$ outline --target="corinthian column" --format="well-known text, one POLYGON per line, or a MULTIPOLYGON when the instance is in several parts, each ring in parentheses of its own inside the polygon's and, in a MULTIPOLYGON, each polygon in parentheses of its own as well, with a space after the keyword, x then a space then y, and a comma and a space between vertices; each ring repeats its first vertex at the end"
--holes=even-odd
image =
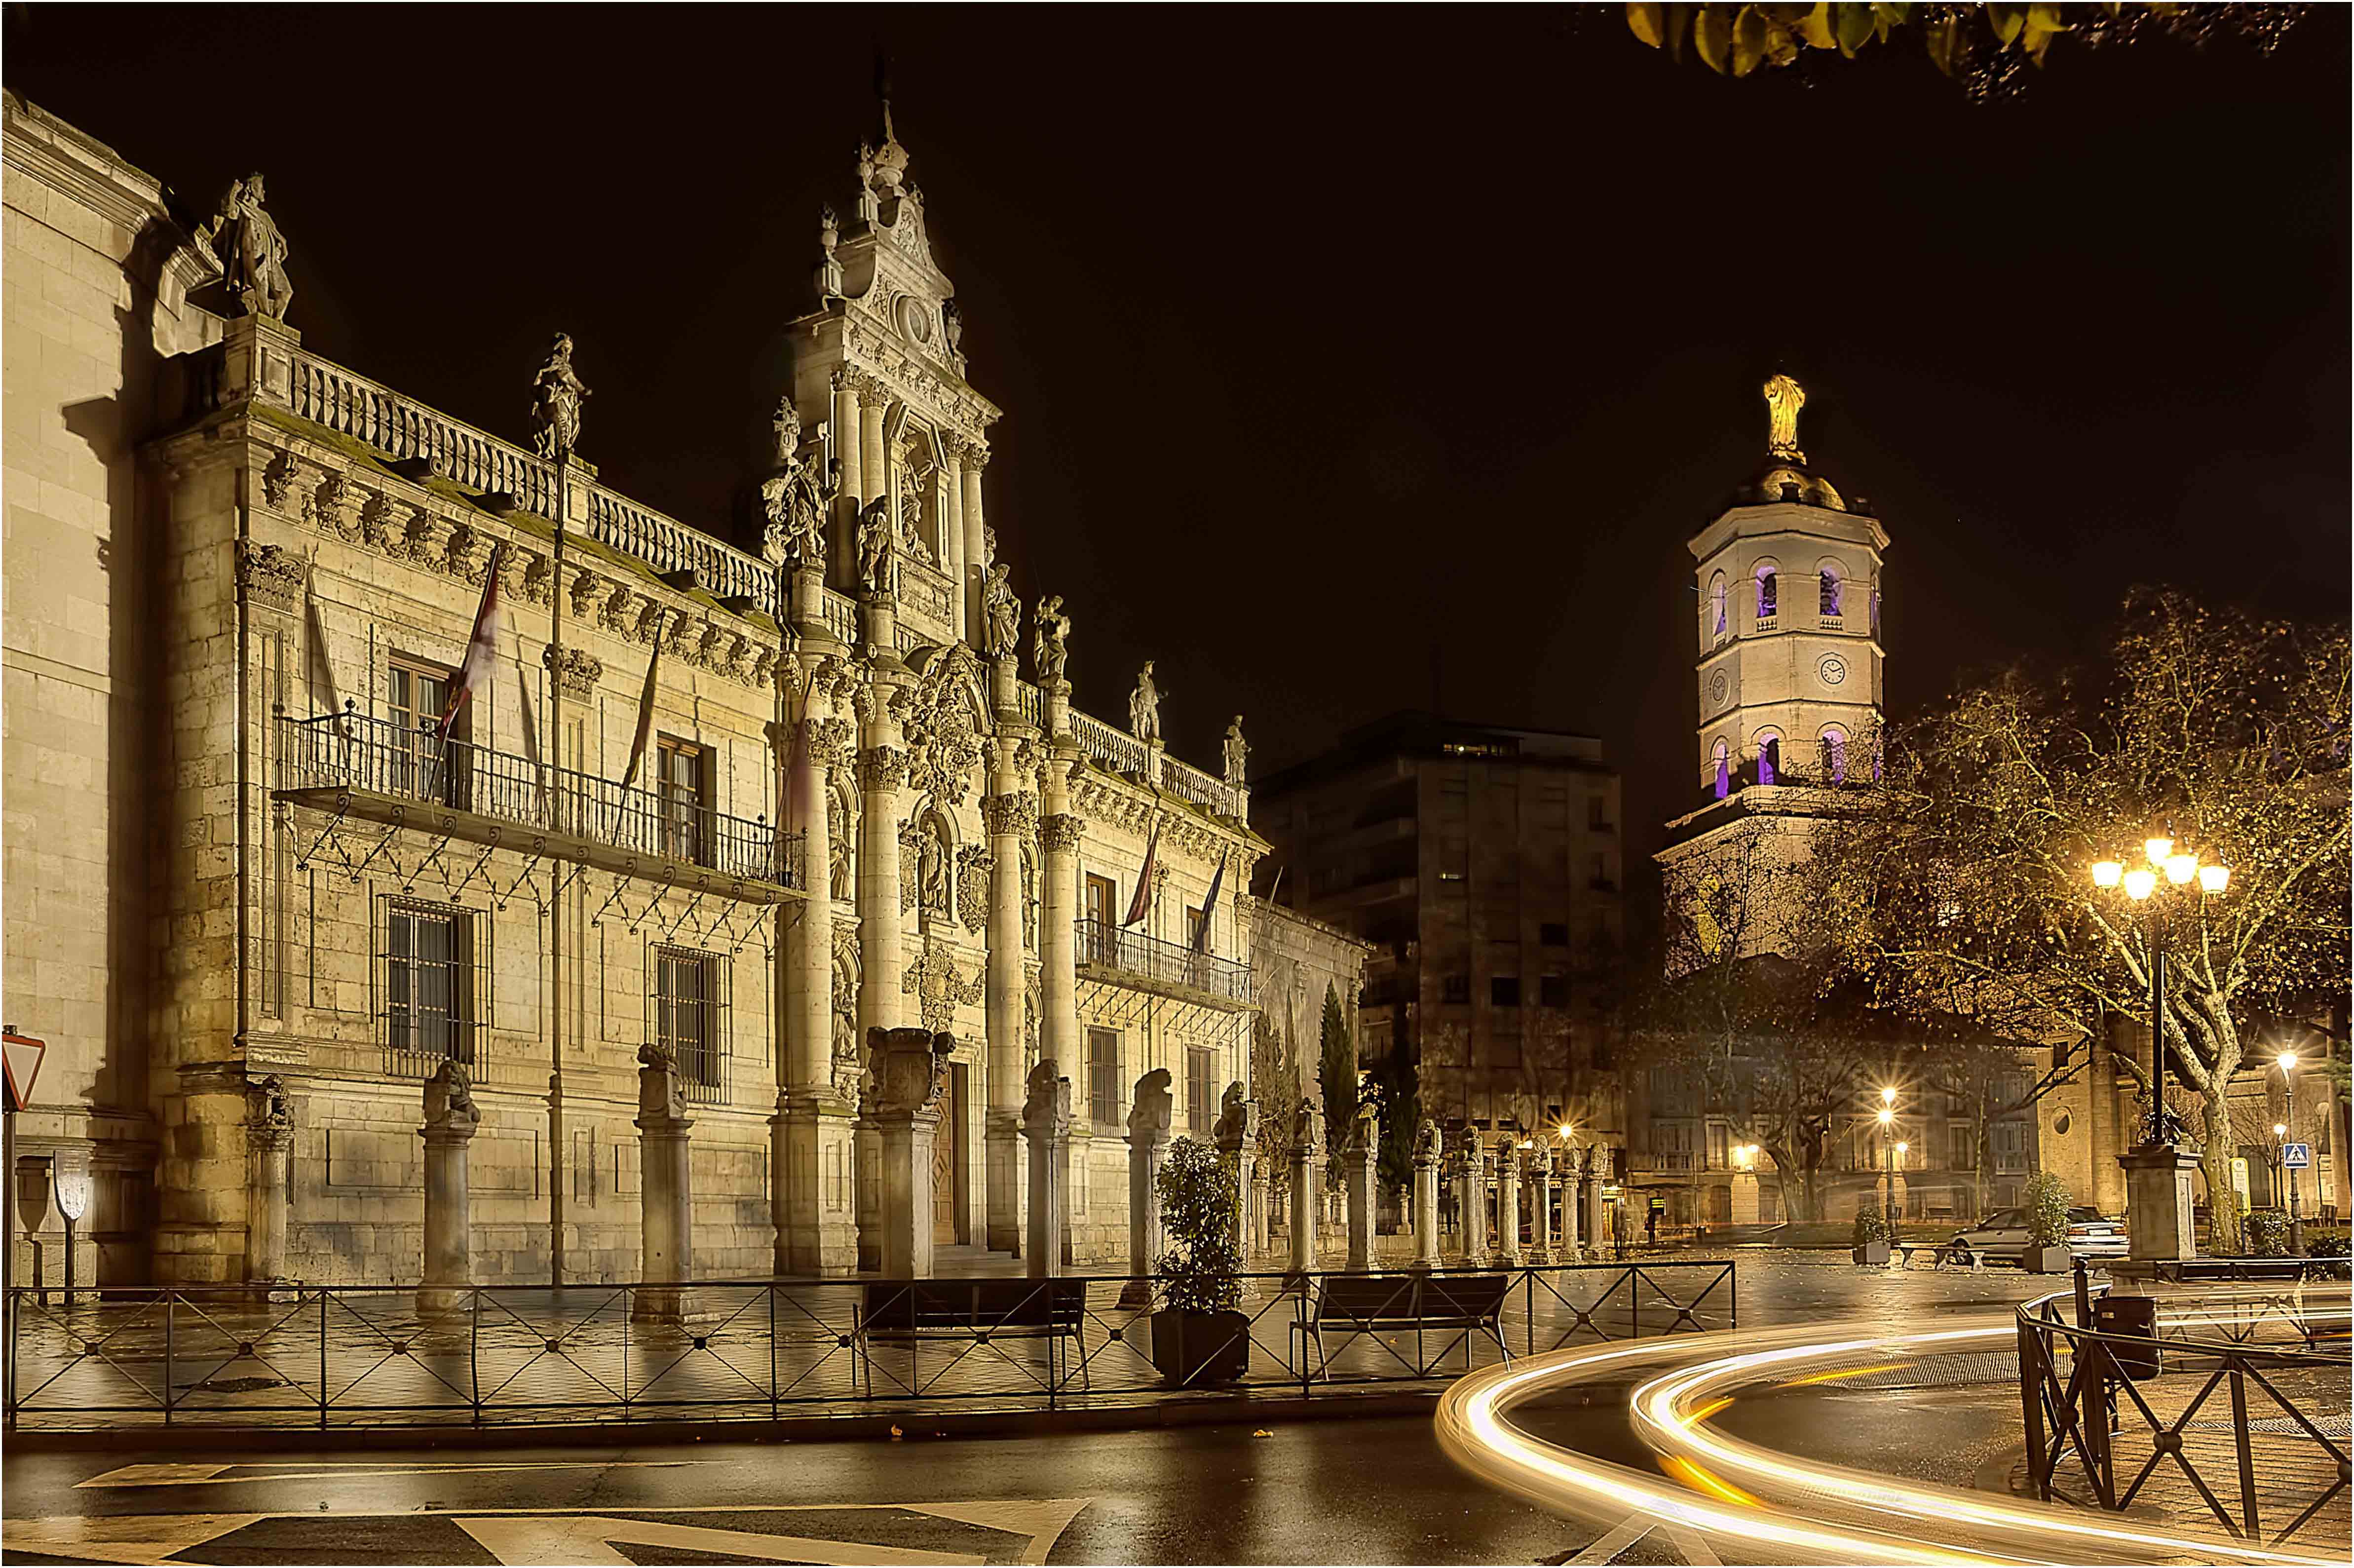
POLYGON ((985 1178, 987 1247, 1020 1255, 1022 1238, 1022 1112, 1023 1102, 1023 939, 1021 898, 1021 850, 1034 831, 1038 814, 1036 796, 1021 790, 1022 777, 1013 766, 1014 744, 1002 743, 991 774, 991 791, 981 802, 992 862, 987 926, 985 1178))
POLYGON ((862 387, 861 422, 859 427, 861 500, 867 503, 888 493, 889 479, 883 424, 889 405, 885 388, 870 381, 862 387))
POLYGON ((1085 821, 1070 812, 1066 776, 1071 760, 1059 757, 1048 764, 1040 834, 1044 860, 1040 938, 1041 1055, 1061 1063, 1083 1062, 1076 1008, 1076 921, 1078 906, 1078 851, 1085 821))
POLYGON ((902 927, 899 832, 899 792, 908 774, 909 758, 905 749, 890 745, 872 745, 857 758, 863 808, 856 884, 862 969, 859 1005, 859 1026, 862 1039, 871 1030, 897 1028, 902 990, 902 927))
MULTIPOLYGON (((777 1231, 773 1264, 779 1276, 843 1275, 856 1268, 854 1220, 842 1182, 825 1178, 848 1165, 853 1107, 835 1081, 832 1058, 833 912, 830 894, 831 847, 825 778, 850 749, 846 723, 809 716, 811 769, 804 798, 792 800, 788 829, 802 834, 801 879, 805 899, 784 916, 785 931, 778 948, 780 1041, 776 1112, 772 1121, 772 1209, 777 1231)), ((792 738, 779 726, 776 744, 789 752, 792 738)))

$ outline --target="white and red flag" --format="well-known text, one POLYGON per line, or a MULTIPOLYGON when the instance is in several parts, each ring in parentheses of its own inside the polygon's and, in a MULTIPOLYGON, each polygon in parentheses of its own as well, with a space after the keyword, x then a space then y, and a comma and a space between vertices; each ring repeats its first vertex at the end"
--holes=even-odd
POLYGON ((495 661, 501 615, 500 572, 505 544, 502 542, 494 546, 486 569, 483 593, 468 645, 440 722, 440 733, 446 738, 452 723, 478 683, 486 679, 495 661))

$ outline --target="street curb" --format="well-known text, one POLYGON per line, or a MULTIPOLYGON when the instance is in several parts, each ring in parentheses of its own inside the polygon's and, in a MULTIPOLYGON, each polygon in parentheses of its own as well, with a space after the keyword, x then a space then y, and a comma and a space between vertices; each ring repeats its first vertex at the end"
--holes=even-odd
POLYGON ((472 1448, 586 1446, 626 1447, 700 1442, 823 1442, 912 1441, 952 1437, 1030 1435, 1241 1424, 1265 1425, 1426 1414, 1436 1409, 1439 1393, 1395 1393, 1268 1398, 1246 1395, 1082 1409, 932 1411, 755 1420, 345 1428, 182 1426, 66 1432, 19 1431, 6 1436, 5 1446, 10 1452, 84 1452, 111 1449, 315 1451, 327 1449, 472 1448))

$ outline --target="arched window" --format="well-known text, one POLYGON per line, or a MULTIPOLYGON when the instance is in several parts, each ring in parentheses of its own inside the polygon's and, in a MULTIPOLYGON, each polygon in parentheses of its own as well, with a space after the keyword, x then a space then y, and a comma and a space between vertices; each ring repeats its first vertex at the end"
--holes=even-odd
POLYGON ((1714 743, 1712 753, 1712 768, 1714 799, 1725 800, 1730 792, 1730 757, 1728 744, 1721 738, 1714 743))
POLYGON ((1821 735, 1822 768, 1824 778, 1833 784, 1843 784, 1846 775, 1848 736, 1839 726, 1825 727, 1821 735))
POLYGON ((1709 609, 1712 637, 1723 637, 1728 629, 1728 588, 1724 575, 1720 571, 1712 578, 1709 593, 1709 609))
POLYGON ((1769 562, 1760 564, 1755 569, 1755 613, 1760 622, 1773 620, 1777 612, 1777 573, 1775 565, 1769 562))
POLYGON ((1832 563, 1825 563, 1819 570, 1819 614, 1825 619, 1837 619, 1842 615, 1844 584, 1838 567, 1832 563))
POLYGON ((1761 733, 1758 745, 1758 782, 1762 785, 1771 785, 1776 783, 1781 774, 1780 738, 1778 733, 1769 730, 1761 733))

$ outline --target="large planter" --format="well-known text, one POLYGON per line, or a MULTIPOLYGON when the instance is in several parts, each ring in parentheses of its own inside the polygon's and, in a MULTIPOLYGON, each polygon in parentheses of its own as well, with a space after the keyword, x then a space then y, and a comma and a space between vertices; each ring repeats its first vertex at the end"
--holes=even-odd
POLYGON ((1150 1316, 1151 1359, 1166 1382, 1173 1386, 1193 1388, 1214 1386, 1239 1380, 1246 1372, 1250 1349, 1248 1319, 1243 1312, 1234 1310, 1208 1313, 1162 1309, 1150 1316))
POLYGON ((1856 1265, 1862 1266, 1884 1266, 1890 1260, 1892 1250, 1889 1242, 1875 1240, 1851 1248, 1851 1255, 1856 1265))
POLYGON ((2030 1272, 2040 1274, 2068 1274, 2073 1271, 2073 1254, 2064 1245, 2041 1247, 2031 1245, 2025 1249, 2022 1259, 2024 1267, 2030 1272))

